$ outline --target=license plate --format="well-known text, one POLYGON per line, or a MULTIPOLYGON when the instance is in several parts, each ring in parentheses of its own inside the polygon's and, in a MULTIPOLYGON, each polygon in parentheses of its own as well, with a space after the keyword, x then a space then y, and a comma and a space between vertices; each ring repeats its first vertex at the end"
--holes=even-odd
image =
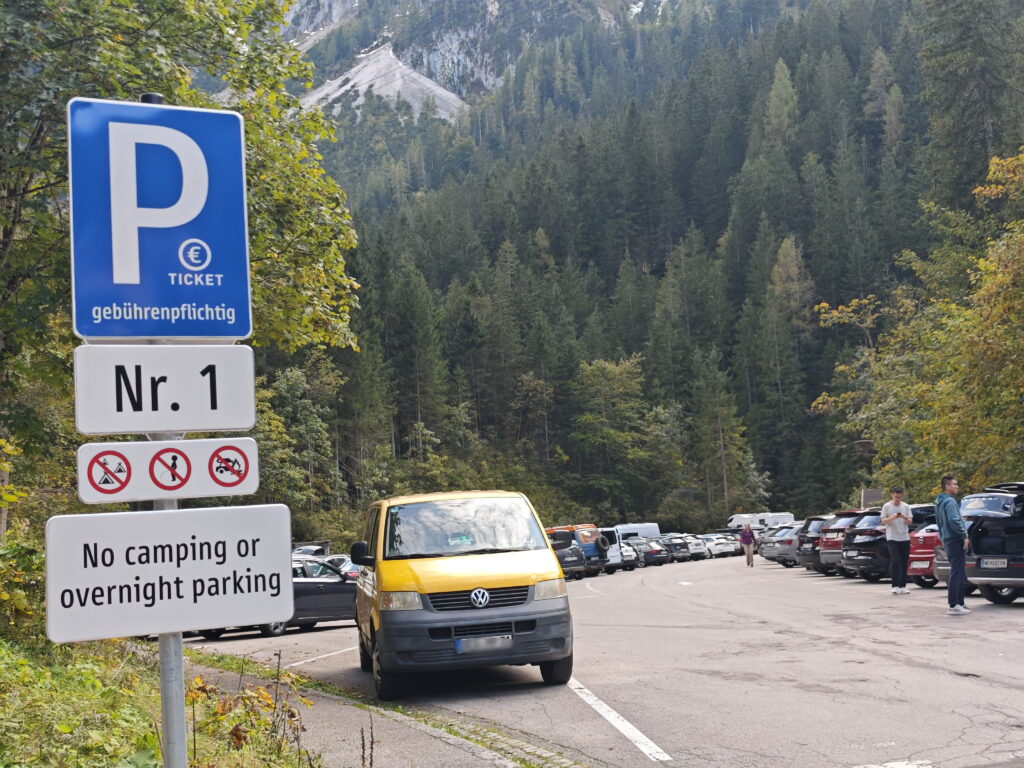
POLYGON ((927 561, 915 561, 910 563, 909 568, 913 570, 914 569, 927 569, 931 567, 931 563, 927 561))
POLYGON ((511 635, 503 635, 501 636, 491 636, 481 637, 459 638, 455 638, 455 653, 474 653, 513 649, 513 639, 511 635))
POLYGON ((980 558, 979 565, 980 568, 991 569, 1004 569, 1008 567, 1008 558, 980 558))
POLYGON ((838 532, 829 532, 824 535, 824 538, 830 539, 834 539, 839 538, 842 534, 838 532))
POLYGON ((843 556, 849 558, 856 558, 860 555, 859 551, 855 550, 847 550, 843 552, 843 556))

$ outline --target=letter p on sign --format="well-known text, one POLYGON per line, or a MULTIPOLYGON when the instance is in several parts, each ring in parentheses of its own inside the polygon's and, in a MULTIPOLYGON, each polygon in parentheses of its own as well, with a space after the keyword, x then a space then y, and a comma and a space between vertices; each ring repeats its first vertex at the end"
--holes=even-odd
POLYGON ((196 218, 205 206, 209 189, 208 169, 204 155, 198 144, 184 132, 158 125, 112 122, 109 126, 109 145, 112 267, 114 284, 140 284, 139 249, 139 229, 144 228, 171 228, 186 224, 196 218), (138 200, 136 156, 138 144, 151 144, 165 147, 176 155, 181 167, 182 177, 180 194, 176 202, 168 207, 139 207, 138 200))

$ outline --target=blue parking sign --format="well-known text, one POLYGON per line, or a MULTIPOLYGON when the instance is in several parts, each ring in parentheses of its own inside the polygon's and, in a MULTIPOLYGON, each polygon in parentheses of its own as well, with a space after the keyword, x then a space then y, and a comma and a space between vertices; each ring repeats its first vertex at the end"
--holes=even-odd
POLYGON ((246 205, 243 122, 237 112, 79 98, 68 102, 73 320, 75 333, 85 339, 206 338, 242 339, 252 334, 246 205))

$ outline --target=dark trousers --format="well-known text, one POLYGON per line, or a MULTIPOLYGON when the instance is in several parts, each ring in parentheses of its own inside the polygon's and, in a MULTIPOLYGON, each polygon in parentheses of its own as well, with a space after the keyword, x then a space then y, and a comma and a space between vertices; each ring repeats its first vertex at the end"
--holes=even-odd
POLYGON ((887 541, 890 560, 890 573, 892 586, 895 587, 905 588, 907 579, 907 563, 909 558, 910 548, 910 541, 887 541))
POLYGON ((948 601, 949 607, 963 605, 966 579, 965 570, 965 553, 963 540, 944 540, 943 545, 946 551, 950 567, 950 571, 948 583, 948 601))

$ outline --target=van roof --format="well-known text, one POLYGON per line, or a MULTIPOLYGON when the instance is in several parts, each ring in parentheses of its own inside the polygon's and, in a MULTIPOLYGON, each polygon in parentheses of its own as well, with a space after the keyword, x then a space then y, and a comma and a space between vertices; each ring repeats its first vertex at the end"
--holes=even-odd
POLYGON ((472 490, 470 491, 442 492, 414 494, 387 498, 379 501, 387 507, 404 504, 454 499, 485 498, 525 498, 521 492, 511 492, 499 490, 472 490))

